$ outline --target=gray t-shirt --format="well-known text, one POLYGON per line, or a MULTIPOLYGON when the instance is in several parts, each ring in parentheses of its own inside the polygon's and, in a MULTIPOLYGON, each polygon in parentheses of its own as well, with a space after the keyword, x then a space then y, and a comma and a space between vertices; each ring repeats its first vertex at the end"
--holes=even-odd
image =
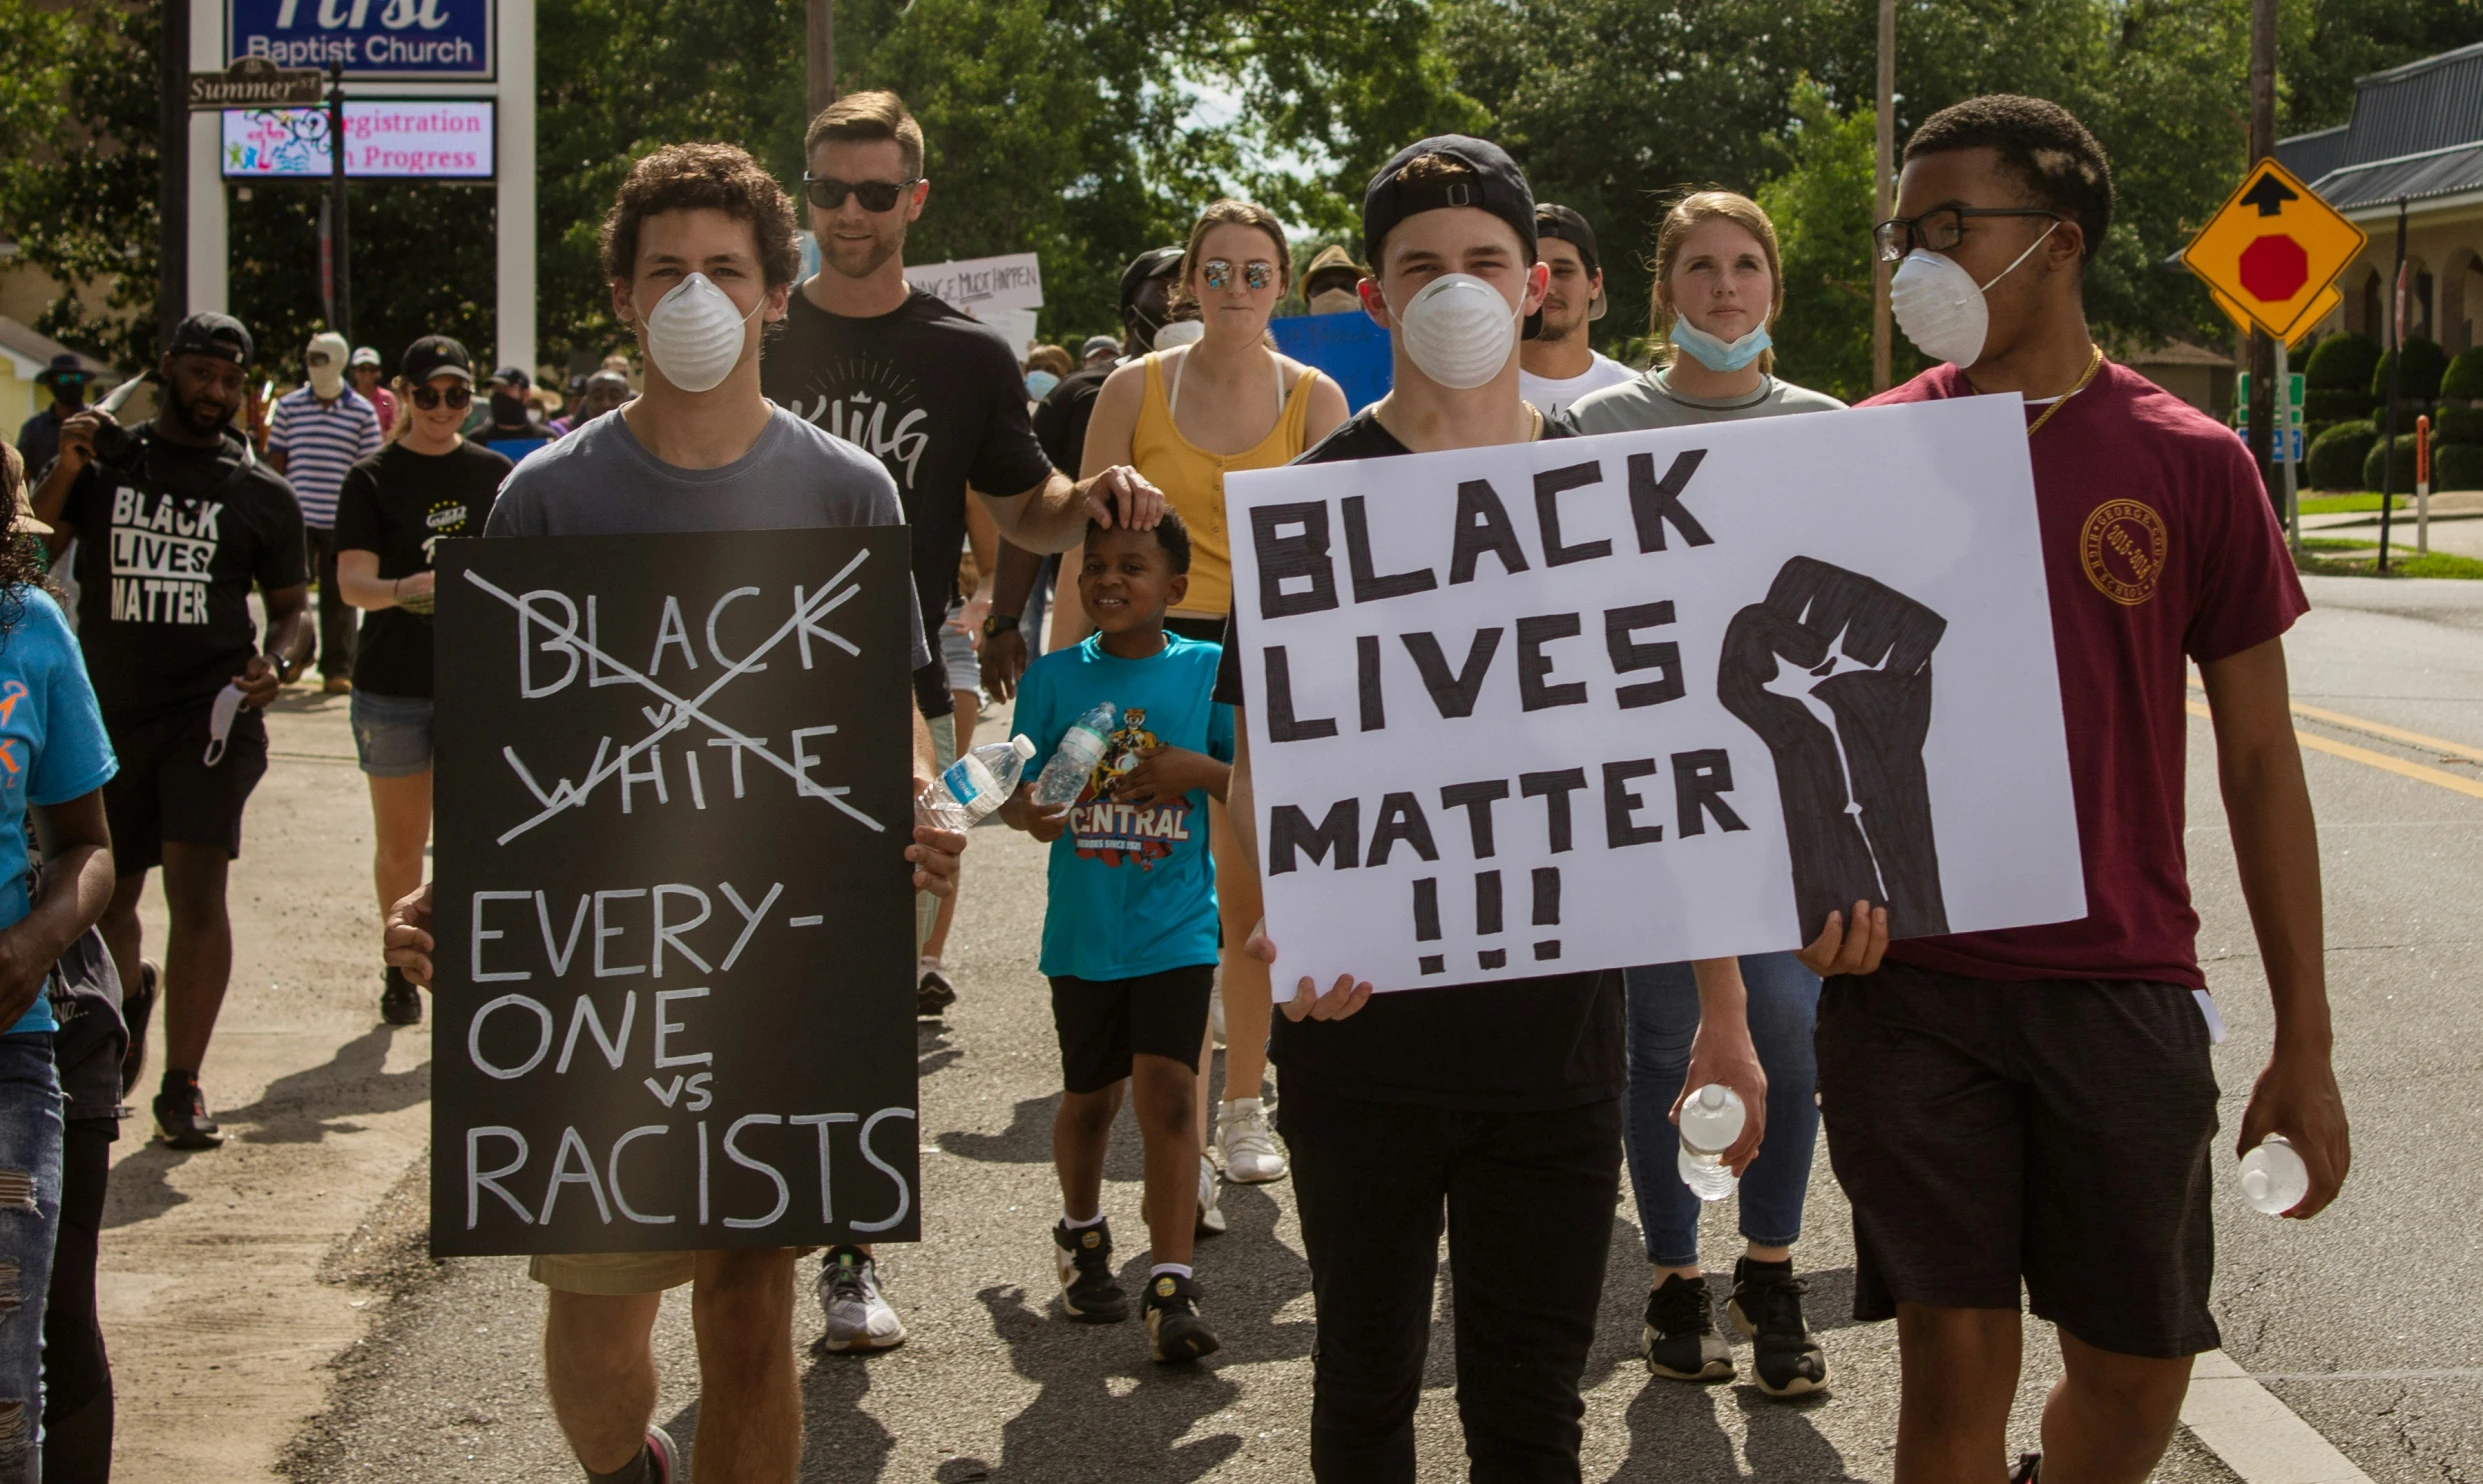
POLYGON ((1662 368, 1645 371, 1622 383, 1591 392, 1569 405, 1568 419, 1580 433, 1588 435, 1655 429, 1778 415, 1843 410, 1847 405, 1831 396, 1763 375, 1760 389, 1746 396, 1727 399, 1696 398, 1673 391, 1665 383, 1662 368))
MULTIPOLYGON (((771 405, 769 423, 742 458, 712 469, 685 469, 659 460, 635 436, 622 415, 602 416, 524 459, 502 485, 483 534, 489 537, 772 530, 905 524, 894 481, 880 461, 791 413, 771 405)), ((914 627, 913 668, 931 662, 918 626, 914 627)))

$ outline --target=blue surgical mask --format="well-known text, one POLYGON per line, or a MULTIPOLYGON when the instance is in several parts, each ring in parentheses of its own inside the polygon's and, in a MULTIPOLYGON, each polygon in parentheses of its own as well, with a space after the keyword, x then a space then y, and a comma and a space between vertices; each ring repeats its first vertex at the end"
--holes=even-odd
POLYGON ((1028 397, 1033 400, 1041 400, 1059 384, 1059 376, 1046 370, 1032 370, 1025 375, 1025 387, 1028 397))
POLYGON ((1746 368, 1772 346, 1772 340, 1764 324, 1730 343, 1698 327, 1678 315, 1667 334, 1671 343, 1710 370, 1721 372, 1733 372, 1746 368))

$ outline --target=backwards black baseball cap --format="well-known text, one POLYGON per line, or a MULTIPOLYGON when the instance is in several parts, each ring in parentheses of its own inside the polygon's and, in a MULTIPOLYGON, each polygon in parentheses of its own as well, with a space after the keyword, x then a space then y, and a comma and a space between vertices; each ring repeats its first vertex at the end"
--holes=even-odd
POLYGON ((1365 260, 1379 270, 1387 234, 1404 219, 1428 210, 1470 206, 1489 212, 1508 223, 1524 245, 1529 267, 1535 261, 1537 250, 1536 209, 1528 181, 1510 156, 1496 144, 1462 134, 1429 137, 1400 151, 1371 178, 1361 207, 1365 260), (1407 167, 1420 158, 1436 154, 1468 168, 1447 178, 1403 179, 1407 167))
POLYGON ((239 320, 219 312, 203 311, 189 315, 176 328, 166 352, 172 355, 201 354, 247 367, 254 355, 254 340, 239 320))
POLYGON ((420 386, 437 377, 448 375, 472 385, 474 378, 471 357, 461 342, 444 334, 419 338, 408 347, 401 364, 401 374, 409 385, 420 386))
MULTIPOLYGON (((1599 254, 1593 229, 1585 217, 1574 209, 1559 204, 1543 203, 1536 207, 1537 239, 1551 238, 1567 241, 1575 247, 1589 276, 1600 275, 1599 254)), ((1595 291, 1588 317, 1590 321, 1600 320, 1609 307, 1604 291, 1600 287, 1595 291)))
POLYGON ((1167 246, 1145 251, 1132 260, 1121 276, 1119 287, 1119 303, 1124 306, 1133 303, 1139 287, 1150 280, 1172 277, 1177 273, 1185 248, 1167 246))

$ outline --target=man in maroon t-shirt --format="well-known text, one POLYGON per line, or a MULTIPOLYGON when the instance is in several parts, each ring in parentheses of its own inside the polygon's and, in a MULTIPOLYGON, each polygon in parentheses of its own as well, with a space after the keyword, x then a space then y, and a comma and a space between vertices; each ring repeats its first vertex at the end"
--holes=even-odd
POLYGON ((2170 1442, 2195 1353, 2220 1345, 2208 1306, 2217 1092, 2208 1051, 2216 1026, 2197 962, 2183 847, 2187 664, 2197 662, 2213 716, 2224 803, 2275 1009, 2275 1049, 2243 1116, 2240 1149, 2282 1133, 2309 1166, 2310 1193, 2289 1215, 2312 1216, 2333 1198, 2349 1165, 2348 1127, 2331 1065, 2315 826, 2291 726, 2282 634, 2307 607, 2253 464, 2230 432, 2100 354, 2084 325, 2080 285, 2113 210, 2109 167, 2099 145, 2069 113, 2043 100, 1998 95, 1966 101, 1928 118, 1908 142, 1894 220, 1877 229, 1882 254, 1900 261, 1892 301, 1908 337, 1943 364, 1875 400, 1884 404, 2013 391, 2024 396, 2084 865, 2087 916, 2069 923, 1885 943, 1885 912, 1836 913, 1804 958, 1828 979, 1818 1017, 1819 1083, 1834 1168, 1855 1209, 1858 1319, 1897 1318, 1904 1376, 1896 1461, 1900 1483, 1998 1480, 2020 1357, 2019 1290, 2058 1328, 2066 1368, 2045 1409, 2041 1466, 2046 1484, 2138 1484, 2170 1442))

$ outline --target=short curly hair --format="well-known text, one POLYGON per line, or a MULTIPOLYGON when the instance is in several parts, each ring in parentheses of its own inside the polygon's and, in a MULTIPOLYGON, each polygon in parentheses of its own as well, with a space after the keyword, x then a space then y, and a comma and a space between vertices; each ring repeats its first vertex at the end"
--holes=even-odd
POLYGON ((601 264, 608 280, 621 280, 633 277, 641 225, 647 217, 667 211, 713 208, 752 226, 759 264, 769 288, 793 283, 801 261, 792 202, 782 187, 745 150, 730 144, 704 142, 668 145, 636 161, 626 176, 601 227, 601 264))
POLYGON ((1931 154, 1986 148, 1995 150, 2004 168, 2021 179, 2036 201, 2077 224, 2082 234, 2082 261, 2090 261, 2100 252, 2114 212, 2115 196, 2109 163, 2103 147, 2076 117, 2055 102, 2021 95, 1995 94, 1968 99, 1932 114, 1913 132, 1903 153, 1906 162, 1931 154))

